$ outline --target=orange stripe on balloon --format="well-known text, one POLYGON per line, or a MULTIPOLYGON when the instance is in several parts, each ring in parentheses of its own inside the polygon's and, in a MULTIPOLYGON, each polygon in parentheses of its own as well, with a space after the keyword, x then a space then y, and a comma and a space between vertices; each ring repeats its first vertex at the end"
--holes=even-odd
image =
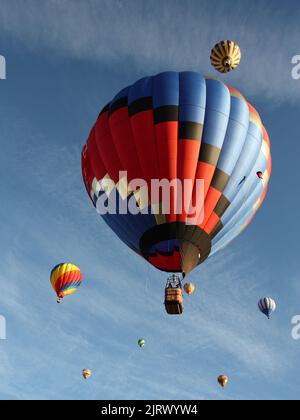
POLYGON ((185 139, 183 140, 179 140, 178 147, 178 178, 181 182, 182 188, 182 213, 179 215, 177 215, 177 221, 186 222, 188 213, 188 207, 192 204, 193 192, 198 162, 198 158, 200 150, 201 143, 200 141, 190 140, 185 139), (187 184, 184 183, 185 180, 189 180, 187 184))
MULTIPOLYGON (((178 139, 178 121, 169 121, 167 122, 163 122, 155 125, 157 144, 158 155, 159 161, 160 179, 166 179, 170 181, 177 179, 177 161, 178 139)), ((170 204, 170 214, 166 215, 166 221, 171 222, 176 221, 175 209, 175 205, 177 198, 177 189, 175 185, 175 189, 171 188, 170 199, 170 203, 163 203, 165 209, 166 205, 170 204)))
POLYGON ((218 224, 220 220, 219 216, 215 213, 213 212, 210 217, 208 222, 206 224, 204 229, 206 233, 210 234, 217 225, 218 224))
POLYGON ((199 226, 203 229, 204 229, 210 218, 222 194, 221 192, 212 187, 210 187, 210 188, 207 195, 205 200, 204 211, 204 218, 203 223, 199 226))
POLYGON ((198 179, 204 180, 204 196, 205 198, 207 194, 213 178, 216 167, 210 164, 203 162, 199 162, 197 167, 196 174, 195 178, 198 179))
POLYGON ((81 271, 77 270, 73 270, 66 273, 59 277, 55 283, 54 286, 56 292, 59 292, 60 289, 62 289, 62 287, 73 282, 74 281, 78 281, 82 280, 82 275, 81 271))

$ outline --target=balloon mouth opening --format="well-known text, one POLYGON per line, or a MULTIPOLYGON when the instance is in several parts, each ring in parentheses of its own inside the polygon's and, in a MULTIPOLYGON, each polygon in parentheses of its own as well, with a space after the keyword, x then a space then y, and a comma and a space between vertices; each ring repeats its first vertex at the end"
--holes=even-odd
POLYGON ((151 264, 162 271, 174 273, 181 273, 184 279, 198 265, 206 260, 211 251, 211 238, 204 230, 195 225, 188 225, 184 222, 172 222, 155 226, 144 233, 140 240, 139 247, 144 258, 151 264))
POLYGON ((232 61, 231 57, 227 56, 223 59, 223 63, 224 67, 229 68, 232 66, 232 61))

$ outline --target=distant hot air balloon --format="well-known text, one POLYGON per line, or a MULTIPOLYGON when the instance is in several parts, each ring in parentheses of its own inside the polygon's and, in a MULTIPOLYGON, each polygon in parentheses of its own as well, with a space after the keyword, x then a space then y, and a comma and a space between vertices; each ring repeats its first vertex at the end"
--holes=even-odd
MULTIPOLYGON (((266 196, 268 183, 271 172, 271 159, 269 138, 258 113, 238 91, 216 79, 206 78, 195 72, 166 72, 153 76, 144 78, 120 91, 102 110, 88 137, 82 152, 82 174, 88 195, 106 223, 127 246, 157 269, 170 273, 181 273, 184 278, 208 258, 233 241, 251 222, 266 196), (170 190, 170 194, 152 194, 152 180, 177 181, 170 190), (264 183, 258 183, 256 174, 259 169, 267 175, 264 183), (113 212, 107 210, 107 203, 113 203, 115 198, 118 204, 113 212), (188 213, 189 205, 195 208, 196 217, 188 213), (137 186, 136 180, 144 180, 147 185, 137 186), (198 180, 203 186, 202 193, 198 194, 198 180), (237 189, 237 183, 245 177, 245 181, 237 189)), ((177 294, 176 301, 180 310, 180 288, 171 292, 177 294)), ((117 265, 119 256, 116 251, 115 259, 117 265)))
POLYGON ((82 281, 82 274, 79 268, 73 264, 69 263, 56 265, 51 272, 50 280, 53 288, 57 296, 57 302, 60 303, 64 297, 71 294, 75 292, 80 285, 82 281))
POLYGON ((239 46, 234 42, 230 40, 224 40, 215 45, 211 52, 211 58, 210 56, 212 66, 218 71, 222 73, 226 73, 231 71, 235 69, 239 66, 241 58, 241 51, 239 46))
POLYGON ((271 314, 276 311, 276 304, 274 300, 271 298, 268 297, 261 299, 258 304, 259 310, 270 319, 271 314))
POLYGON ((139 347, 141 347, 141 348, 145 346, 145 340, 143 339, 139 339, 138 342, 139 347))
POLYGON ((83 375, 84 379, 87 379, 91 377, 92 375, 92 371, 89 369, 83 369, 82 373, 82 377, 83 375))
POLYGON ((220 375, 218 378, 218 381, 221 387, 224 388, 228 383, 229 379, 228 377, 224 375, 220 375))
POLYGON ((195 290, 195 287, 193 283, 189 282, 188 282, 184 284, 184 291, 189 295, 193 294, 195 290))
POLYGON ((261 171, 258 171, 257 174, 258 178, 262 180, 264 179, 263 174, 261 171))

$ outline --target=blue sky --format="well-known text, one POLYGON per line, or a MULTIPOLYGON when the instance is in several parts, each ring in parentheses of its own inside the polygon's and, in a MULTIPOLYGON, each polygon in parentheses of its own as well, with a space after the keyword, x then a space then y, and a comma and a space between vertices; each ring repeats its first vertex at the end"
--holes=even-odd
POLYGON ((269 1, 192 1, 161 0, 145 1, 62 1, 0 0, 0 53, 6 57, 8 79, 0 81, 1 125, 0 184, 1 201, 0 272, 0 313, 7 319, 7 340, 0 340, 0 399, 298 399, 300 383, 299 343, 291 338, 291 318, 300 312, 298 237, 300 233, 298 218, 299 199, 299 142, 300 82, 291 78, 291 58, 299 52, 300 7, 295 0, 276 5, 269 1), (103 105, 121 88, 143 76, 166 70, 195 70, 205 75, 216 75, 209 62, 210 49, 218 41, 225 38, 237 39, 242 49, 243 59, 239 70, 221 78, 241 91, 258 109, 270 135, 274 167, 268 196, 251 227, 227 249, 210 259, 190 276, 198 289, 191 299, 185 299, 185 313, 181 318, 167 316, 162 305, 165 274, 156 271, 124 246, 97 215, 86 194, 81 177, 80 152, 91 127, 103 105), (58 307, 49 282, 49 271, 59 261, 72 261, 82 268, 84 281, 79 291, 58 307), (270 322, 257 312, 257 299, 270 294, 278 302, 278 310, 270 322), (224 392, 216 386, 216 377, 223 373, 230 376, 230 384, 224 392), (80 375, 83 367, 92 368, 94 375, 89 382, 82 381, 80 375), (146 338, 146 347, 141 350, 136 346, 139 337, 146 338))

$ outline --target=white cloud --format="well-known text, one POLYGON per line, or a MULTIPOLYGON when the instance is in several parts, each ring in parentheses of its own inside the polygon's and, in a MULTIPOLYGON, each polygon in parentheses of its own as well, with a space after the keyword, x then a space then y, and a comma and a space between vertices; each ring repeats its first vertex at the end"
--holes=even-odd
POLYGON ((2 34, 21 42, 24 48, 37 50, 46 55, 54 52, 84 60, 93 60, 103 63, 109 63, 122 71, 125 63, 134 64, 135 74, 131 77, 125 76, 126 82, 143 75, 167 69, 185 69, 198 70, 203 73, 215 74, 209 63, 210 48, 221 39, 228 38, 236 39, 242 47, 243 59, 240 69, 224 79, 239 88, 248 97, 254 96, 267 98, 273 107, 286 100, 293 101, 300 99, 296 81, 291 78, 291 57, 298 53, 298 24, 300 16, 299 8, 277 7, 267 1, 256 1, 245 7, 244 1, 236 1, 230 5, 221 1, 178 1, 174 0, 154 1, 111 0, 91 1, 50 1, 26 0, 26 7, 21 0, 2 1, 0 13, 0 26, 2 34))
POLYGON ((8 321, 8 340, 4 342, 6 378, 0 386, 0 395, 9 395, 13 398, 126 398, 211 399, 245 397, 246 393, 239 389, 225 394, 219 391, 215 378, 221 373, 229 373, 233 387, 236 382, 254 380, 269 384, 269 377, 276 372, 278 380, 294 367, 296 349, 289 346, 291 342, 290 333, 274 320, 270 322, 258 313, 256 305, 262 293, 261 278, 256 279, 257 272, 261 273, 255 253, 248 249, 237 252, 234 247, 214 257, 192 275, 191 279, 197 286, 195 296, 185 298, 185 314, 180 318, 166 316, 163 305, 163 289, 166 276, 149 267, 116 239, 92 209, 92 205, 84 195, 79 172, 75 180, 69 175, 77 173, 78 161, 76 152, 69 154, 67 170, 58 177, 54 176, 63 165, 64 158, 59 147, 51 146, 51 154, 41 144, 37 154, 48 156, 48 162, 44 169, 30 164, 30 149, 27 157, 15 156, 29 171, 31 198, 44 186, 37 199, 28 200, 28 193, 20 194, 18 202, 22 210, 22 218, 13 203, 5 212, 14 228, 14 234, 8 243, 2 244, 0 284, 9 284, 1 298, 1 308, 8 321), (67 258, 79 264, 84 273, 84 282, 77 294, 71 297, 58 308, 49 280, 50 266, 67 258), (80 375, 82 367, 90 367, 94 372, 90 388, 82 388, 80 375), (57 192, 62 182, 73 187, 71 197, 64 195, 57 201, 57 192), (146 338, 146 347, 140 351, 136 342, 141 336, 146 338), (50 185, 44 182, 48 176, 53 180, 50 185), (177 383, 172 380, 175 368, 177 383), (40 374, 35 375, 35 366, 40 374))
MULTIPOLYGON (((0 342, 1 373, 6 372, 0 386, 0 398, 109 398, 219 398, 248 396, 247 391, 239 388, 224 394, 217 387, 216 378, 219 373, 229 373, 233 387, 251 381, 269 385, 271 374, 273 383, 288 375, 297 363, 298 350, 290 338, 289 322, 281 324, 276 316, 270 323, 258 312, 256 304, 266 286, 272 289, 268 267, 256 266, 263 263, 255 250, 238 251, 235 247, 216 256, 190 277, 197 285, 196 295, 185 299, 185 312, 182 318, 167 317, 163 305, 163 287, 166 276, 149 267, 116 239, 105 224, 98 219, 84 191, 78 161, 80 150, 75 145, 67 149, 21 122, 8 125, 7 134, 3 128, 3 159, 13 159, 13 173, 8 172, 6 198, 0 208, 2 228, 0 284, 4 286, 0 299, 0 312, 7 317, 8 340, 0 342), (69 298, 58 308, 49 280, 49 271, 55 263, 70 259, 77 263, 84 271, 84 282, 77 294, 69 298), (89 387, 82 388, 80 375, 82 367, 91 367, 94 374, 89 387), (27 149, 11 147, 14 139, 23 139, 22 133, 26 133, 27 149), (136 343, 139 337, 146 337, 146 346, 141 352, 136 343), (60 186, 64 184, 64 194, 60 193, 60 186), (65 164, 66 150, 69 158, 65 164)), ((263 95, 279 102, 290 94, 290 99, 296 99, 299 94, 296 88, 289 92, 289 55, 296 44, 296 26, 291 24, 289 35, 283 35, 280 14, 275 9, 269 14, 264 2, 258 15, 257 6, 249 5, 249 15, 233 9, 230 21, 223 19, 224 6, 213 7, 214 13, 207 12, 204 8, 197 12, 191 2, 164 2, 164 6, 153 7, 153 2, 90 2, 26 1, 27 8, 19 8, 22 3, 11 0, 2 2, 0 13, 0 31, 12 39, 18 39, 25 47, 49 54, 54 52, 80 59, 120 63, 133 62, 140 75, 170 68, 191 68, 211 73, 208 60, 210 46, 221 37, 227 36, 227 27, 233 28, 233 36, 240 40, 244 53, 242 68, 229 77, 253 95, 263 95), (271 64, 275 67, 269 74, 268 69, 271 64)))

